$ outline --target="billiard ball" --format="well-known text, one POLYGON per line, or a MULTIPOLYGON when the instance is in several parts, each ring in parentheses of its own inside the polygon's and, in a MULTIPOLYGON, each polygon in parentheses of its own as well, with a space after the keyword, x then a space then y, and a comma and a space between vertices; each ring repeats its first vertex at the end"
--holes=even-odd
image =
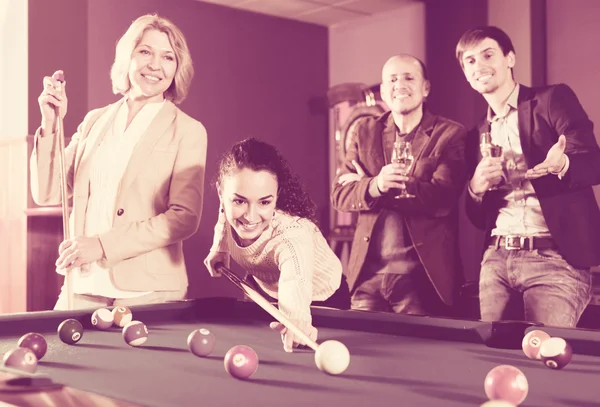
POLYGON ((38 361, 33 351, 27 348, 22 347, 18 347, 8 351, 3 358, 2 364, 7 367, 26 372, 32 373, 36 372, 38 361))
POLYGON ((554 337, 543 342, 540 349, 540 355, 541 359, 546 366, 552 369, 561 369, 570 363, 572 356, 572 348, 570 344, 563 339, 558 337, 554 337))
POLYGON ((315 362, 318 369, 330 375, 337 375, 343 373, 349 365, 350 361, 350 355, 346 346, 341 342, 334 340, 328 340, 319 345, 315 353, 315 362))
POLYGON ((58 334, 61 341, 67 344, 75 344, 80 341, 83 335, 84 331, 82 324, 78 320, 74 319, 67 319, 60 324, 58 328, 58 334))
POLYGON ((543 331, 539 330, 532 330, 524 336, 522 343, 522 349, 525 355, 530 359, 541 359, 539 354, 540 350, 541 344, 548 339, 550 339, 550 335, 543 331))
POLYGON ((490 400, 480 405, 482 406, 479 407, 517 407, 514 404, 503 400, 490 400))
POLYGON ((207 329, 202 328, 192 331, 187 338, 187 345, 191 353, 199 357, 204 357, 209 355, 214 349, 216 340, 214 335, 207 329))
POLYGON ((105 330, 111 327, 114 321, 113 314, 111 311, 105 308, 102 308, 95 310, 91 317, 91 322, 93 326, 100 330, 105 330))
POLYGON ((128 345, 135 347, 140 346, 145 343, 148 337, 148 329, 146 325, 139 321, 131 321, 123 327, 122 334, 125 341, 128 345))
POLYGON ((257 371, 259 363, 258 356, 254 350, 250 347, 245 345, 238 345, 231 348, 226 354, 224 358, 224 365, 225 369, 232 377, 243 380, 249 378, 257 371))
POLYGON ((39 361, 42 357, 46 354, 47 350, 47 343, 45 339, 41 334, 32 332, 24 335, 20 338, 17 344, 20 347, 27 348, 31 350, 39 361))
POLYGON ((133 320, 132 312, 128 307, 124 306, 117 306, 112 311, 114 323, 116 325, 119 327, 123 327, 129 323, 133 320))
POLYGON ((515 367, 510 365, 500 365, 492 369, 487 375, 484 382, 484 388, 486 396, 491 400, 502 400, 517 405, 521 404, 527 396, 528 392, 528 381, 522 371, 515 367))

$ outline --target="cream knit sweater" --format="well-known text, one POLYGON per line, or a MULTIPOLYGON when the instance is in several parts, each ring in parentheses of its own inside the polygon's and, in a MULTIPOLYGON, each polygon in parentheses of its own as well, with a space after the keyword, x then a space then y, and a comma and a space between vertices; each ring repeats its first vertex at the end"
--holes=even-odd
POLYGON ((253 276, 261 288, 269 295, 278 300, 279 311, 306 333, 312 325, 310 307, 311 301, 322 301, 327 299, 339 288, 342 274, 342 265, 339 259, 331 249, 317 226, 309 220, 295 216, 291 216, 281 211, 276 211, 272 221, 255 242, 246 247, 240 247, 233 237, 234 231, 221 213, 215 228, 213 244, 210 251, 228 253, 233 260, 253 276))

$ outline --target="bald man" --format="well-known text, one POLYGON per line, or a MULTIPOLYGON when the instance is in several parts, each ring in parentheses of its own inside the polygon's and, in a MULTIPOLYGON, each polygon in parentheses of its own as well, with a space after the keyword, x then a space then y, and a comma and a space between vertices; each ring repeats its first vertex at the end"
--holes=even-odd
POLYGON ((347 276, 351 291, 353 309, 423 315, 448 315, 462 279, 458 248, 458 228, 457 202, 466 183, 466 169, 464 159, 465 127, 446 118, 432 114, 424 105, 431 88, 424 63, 417 58, 404 54, 389 58, 382 70, 381 97, 390 110, 378 117, 361 118, 354 129, 344 163, 335 181, 331 202, 337 210, 345 212, 358 212, 358 220, 351 250, 347 276), (395 141, 409 141, 415 161, 408 174, 402 164, 390 162, 395 141), (396 198, 403 189, 411 198, 396 198))

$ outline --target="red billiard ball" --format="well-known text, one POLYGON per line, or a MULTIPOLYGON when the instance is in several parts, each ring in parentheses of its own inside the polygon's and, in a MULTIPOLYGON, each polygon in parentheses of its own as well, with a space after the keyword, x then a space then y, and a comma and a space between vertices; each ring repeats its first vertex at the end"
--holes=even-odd
POLYGON ((524 336, 522 343, 522 348, 524 353, 528 358, 537 360, 541 359, 539 354, 542 343, 547 340, 551 338, 550 335, 543 331, 539 330, 532 330, 524 336))
POLYGON ((554 337, 543 342, 540 351, 540 355, 541 359, 546 366, 552 369, 561 369, 570 363, 572 356, 572 346, 562 338, 554 337))
POLYGON ((127 344, 134 347, 140 346, 145 343, 148 337, 148 329, 146 325, 139 321, 131 321, 123 328, 122 333, 124 339, 127 344))
POLYGON ((133 320, 132 312, 128 307, 124 306, 116 306, 112 311, 113 316, 114 324, 120 327, 123 327, 129 323, 133 320))
POLYGON ((67 319, 60 324, 58 328, 58 334, 61 341, 67 344, 75 344, 80 341, 83 335, 84 330, 82 324, 78 320, 74 319, 67 319))
POLYGON ((113 325, 114 320, 113 313, 109 310, 105 308, 101 308, 96 310, 95 310, 91 317, 91 322, 93 326, 100 330, 105 330, 109 328, 113 325))
POLYGON ((225 369, 232 377, 243 380, 249 378, 257 371, 259 362, 257 354, 251 347, 243 345, 238 345, 231 348, 225 355, 224 362, 225 369))
POLYGON ((19 347, 26 348, 30 349, 35 355, 38 361, 43 358, 47 351, 47 343, 45 339, 41 334, 32 332, 24 335, 20 338, 17 344, 19 347))
POLYGON ((26 372, 32 373, 36 372, 38 361, 33 351, 27 348, 21 347, 16 348, 12 349, 4 355, 3 359, 2 364, 7 367, 26 372))
POLYGON ((491 400, 501 400, 509 402, 515 405, 521 404, 527 396, 528 392, 528 381, 522 371, 515 367, 510 365, 501 365, 492 369, 487 375, 484 382, 484 388, 486 396, 491 400))
POLYGON ((192 331, 187 338, 187 344, 190 351, 195 355, 199 357, 204 357, 209 355, 214 349, 216 340, 214 335, 207 329, 202 328, 192 331))

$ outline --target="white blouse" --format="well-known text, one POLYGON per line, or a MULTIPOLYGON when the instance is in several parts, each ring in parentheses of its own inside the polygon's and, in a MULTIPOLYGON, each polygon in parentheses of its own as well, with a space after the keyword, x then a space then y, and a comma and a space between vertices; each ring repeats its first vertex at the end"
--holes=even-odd
MULTIPOLYGON (((117 194, 121 179, 137 144, 159 111, 164 106, 164 101, 144 105, 126 129, 127 118, 129 111, 126 99, 113 108, 107 110, 92 129, 89 136, 89 142, 96 142, 102 130, 110 120, 114 120, 95 151, 90 167, 90 194, 85 217, 84 236, 94 236, 104 233, 112 228, 117 194)), ((151 292, 124 291, 117 288, 114 284, 112 276, 112 270, 99 262, 94 262, 73 270, 72 275, 74 293, 103 296, 109 298, 130 298, 148 294, 151 292)))

